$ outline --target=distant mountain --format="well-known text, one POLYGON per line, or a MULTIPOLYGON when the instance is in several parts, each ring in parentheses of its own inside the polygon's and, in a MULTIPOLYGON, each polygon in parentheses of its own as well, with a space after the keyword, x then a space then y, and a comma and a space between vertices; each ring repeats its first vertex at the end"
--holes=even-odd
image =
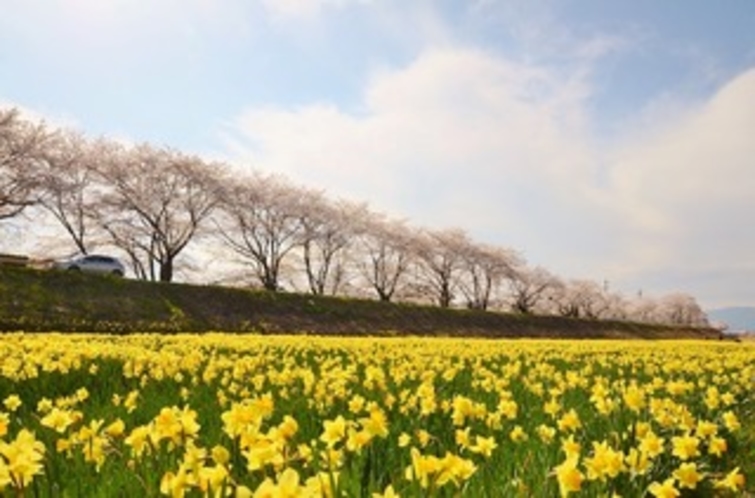
POLYGON ((755 331, 755 307, 726 307, 707 311, 707 315, 712 325, 721 322, 728 324, 728 331, 732 332, 747 331, 755 331))

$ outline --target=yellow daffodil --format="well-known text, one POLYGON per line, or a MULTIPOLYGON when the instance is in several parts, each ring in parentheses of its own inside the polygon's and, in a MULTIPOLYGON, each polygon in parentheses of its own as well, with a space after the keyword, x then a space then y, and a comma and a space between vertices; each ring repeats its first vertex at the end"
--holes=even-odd
POLYGON ((417 431, 416 436, 420 447, 423 448, 428 444, 432 436, 431 437, 430 433, 423 429, 421 429, 417 431))
POLYGON ((469 448, 473 452, 481 454, 486 457, 490 457, 492 453, 497 447, 496 441, 494 436, 486 437, 478 436, 475 437, 475 444, 469 448))
POLYGON ((226 465, 230 460, 231 455, 229 451, 225 447, 220 445, 215 445, 211 450, 211 455, 214 462, 220 465, 226 465))
POLYGON ((36 439, 34 434, 23 428, 12 442, 7 442, 0 440, 0 458, 3 462, 6 484, 22 489, 28 486, 36 475, 42 474, 43 468, 43 460, 45 452, 44 444, 36 439))
POLYGON ((471 446, 471 436, 470 434, 471 428, 468 427, 464 429, 455 429, 455 441, 457 445, 464 449, 471 446))
POLYGON ((389 432, 387 418, 382 409, 376 407, 370 410, 369 417, 360 419, 359 421, 366 432, 370 434, 371 437, 377 437, 386 438, 389 432))
POLYGON ((513 442, 517 443, 525 441, 529 438, 523 428, 519 425, 517 425, 509 432, 509 437, 513 442))
POLYGON ((554 440, 556 433, 556 429, 553 427, 544 424, 540 424, 536 429, 536 431, 542 442, 546 444, 550 444, 554 440))
POLYGON ((591 456, 584 459, 584 466, 587 471, 587 478, 590 480, 604 480, 615 477, 624 469, 624 456, 622 452, 611 448, 607 442, 593 442, 593 451, 591 456))
POLYGON ((696 463, 692 462, 687 462, 681 464, 672 474, 674 478, 678 481, 680 488, 696 489, 698 483, 704 478, 704 474, 698 471, 696 463))
POLYGON ((708 446, 708 453, 715 456, 720 457, 727 451, 728 447, 727 442, 723 437, 714 436, 710 438, 708 446))
POLYGON ((559 486, 559 490, 561 497, 566 497, 571 493, 580 492, 584 476, 578 468, 578 458, 575 454, 567 457, 566 460, 559 465, 554 469, 559 486))
POLYGON ((103 432, 107 435, 112 438, 116 438, 122 436, 125 431, 125 423, 120 419, 118 419, 113 422, 107 426, 105 428, 103 432))
POLYGON ((664 452, 664 448, 665 440, 655 434, 652 430, 648 430, 641 439, 639 445, 639 450, 650 458, 655 458, 664 452))
POLYGON ((3 400, 3 404, 9 412, 15 412, 23 403, 19 396, 15 394, 11 394, 3 400))
POLYGON ((575 441, 573 435, 570 435, 569 437, 563 440, 561 444, 561 448, 567 457, 567 458, 576 456, 577 458, 580 454, 581 450, 581 445, 575 441))
POLYGON ((398 446, 401 448, 408 446, 411 442, 411 436, 405 433, 401 433, 398 438, 398 446))
POLYGON ((700 441, 697 437, 687 434, 686 435, 674 437, 672 439, 672 446, 673 444, 672 454, 681 460, 686 461, 696 457, 700 455, 699 447, 700 441))
POLYGON ((635 384, 632 384, 624 391, 622 396, 625 404, 630 410, 636 413, 640 411, 645 405, 645 391, 635 384))
POLYGON ((668 478, 663 483, 655 482, 651 483, 648 489, 649 493, 657 498, 676 498, 680 496, 679 490, 675 487, 673 478, 668 478))
POLYGON ((567 412, 558 420, 557 424, 560 431, 565 432, 569 432, 574 431, 580 428, 582 424, 576 410, 572 408, 567 412))
POLYGON ((735 432, 740 429, 741 425, 736 415, 731 411, 725 411, 722 416, 724 422, 724 426, 731 432, 735 432))
POLYGON ((333 420, 327 420, 323 422, 324 430, 320 437, 320 440, 327 444, 330 448, 343 440, 346 436, 347 421, 340 414, 333 420))
POLYGON ((400 498, 400 495, 396 492, 395 492, 393 487, 392 485, 388 485, 382 493, 372 493, 372 498, 400 498))
POLYGON ((635 448, 631 448, 625 458, 626 465, 633 476, 640 475, 645 475, 652 465, 648 454, 640 451, 635 448))
POLYGON ((722 479, 716 480, 714 485, 718 489, 726 489, 735 492, 740 490, 744 488, 745 483, 745 479, 744 475, 740 472, 740 468, 736 467, 724 477, 722 479))

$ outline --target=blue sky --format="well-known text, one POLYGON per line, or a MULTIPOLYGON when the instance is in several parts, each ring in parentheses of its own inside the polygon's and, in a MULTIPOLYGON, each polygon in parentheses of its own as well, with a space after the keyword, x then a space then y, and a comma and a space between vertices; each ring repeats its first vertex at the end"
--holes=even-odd
POLYGON ((704 306, 755 305, 755 230, 749 225, 755 206, 755 4, 752 0, 631 0, 453 1, 279 0, 0 0, 0 104, 17 106, 55 123, 74 127, 90 135, 167 145, 260 170, 281 172, 295 182, 325 189, 333 196, 368 201, 373 208, 427 227, 463 227, 477 240, 517 248, 532 265, 541 265, 566 278, 607 279, 615 290, 656 294, 680 290, 695 295, 704 306))

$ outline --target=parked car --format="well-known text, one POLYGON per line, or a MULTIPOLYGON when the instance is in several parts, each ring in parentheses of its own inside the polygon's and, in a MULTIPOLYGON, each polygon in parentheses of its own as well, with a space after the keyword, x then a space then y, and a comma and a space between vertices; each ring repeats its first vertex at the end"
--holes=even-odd
POLYGON ((100 255, 86 255, 72 260, 56 263, 55 266, 57 269, 73 271, 83 271, 112 274, 118 276, 123 276, 125 273, 125 267, 119 259, 110 256, 100 255))

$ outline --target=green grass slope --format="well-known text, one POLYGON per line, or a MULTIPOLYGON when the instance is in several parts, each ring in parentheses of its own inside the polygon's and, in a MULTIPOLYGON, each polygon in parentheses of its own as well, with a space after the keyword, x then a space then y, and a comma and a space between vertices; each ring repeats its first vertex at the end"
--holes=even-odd
POLYGON ((230 288, 181 284, 162 284, 71 272, 43 271, 0 266, 0 331, 81 331, 126 333, 130 332, 215 331, 272 333, 305 333, 331 335, 418 335, 494 337, 589 338, 632 338, 655 339, 689 338, 718 339, 719 333, 712 329, 682 328, 620 322, 579 320, 556 317, 525 316, 481 311, 440 309, 436 307, 385 303, 375 301, 313 296, 304 294, 276 293, 230 288))

